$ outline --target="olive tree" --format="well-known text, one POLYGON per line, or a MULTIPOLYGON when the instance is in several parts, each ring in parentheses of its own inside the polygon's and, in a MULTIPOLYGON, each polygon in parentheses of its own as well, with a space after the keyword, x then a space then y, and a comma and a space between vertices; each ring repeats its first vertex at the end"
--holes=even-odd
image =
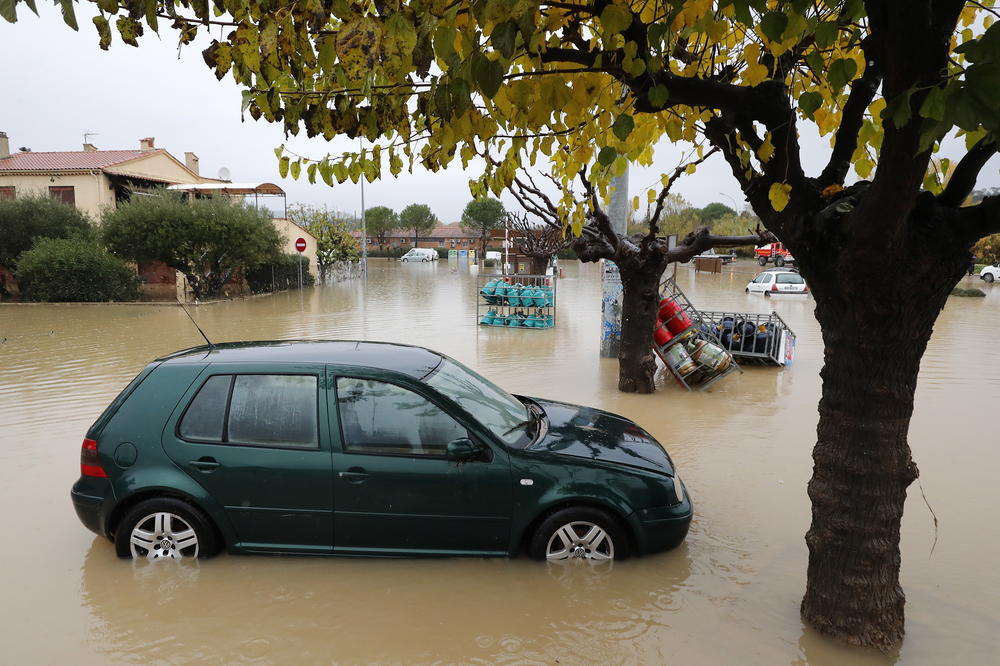
POLYGON ((242 203, 219 198, 185 200, 179 193, 134 194, 128 202, 106 212, 102 219, 101 231, 104 241, 112 252, 135 261, 160 261, 185 275, 196 299, 218 297, 236 269, 247 269, 279 257, 282 241, 267 212, 242 203))

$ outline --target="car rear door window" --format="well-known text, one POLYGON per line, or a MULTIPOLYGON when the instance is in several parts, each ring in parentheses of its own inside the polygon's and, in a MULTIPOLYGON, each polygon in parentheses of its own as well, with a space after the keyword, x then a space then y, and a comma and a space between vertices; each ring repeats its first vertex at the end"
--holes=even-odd
POLYGON ((468 436, 468 431, 449 415, 427 399, 409 390, 396 385, 380 381, 343 377, 337 379, 337 401, 345 452, 391 455, 409 455, 443 457, 450 441, 468 436))
POLYGON ((269 447, 318 448, 318 378, 312 375, 247 374, 243 375, 215 375, 206 380, 187 409, 178 428, 179 435, 185 440, 269 447))
POLYGON ((233 443, 264 446, 290 446, 315 449, 318 445, 317 377, 307 375, 240 375, 235 377, 229 409, 228 430, 228 441, 233 443))
POLYGON ((777 275, 777 283, 782 284, 803 284, 803 278, 799 275, 792 273, 787 274, 781 274, 777 275))

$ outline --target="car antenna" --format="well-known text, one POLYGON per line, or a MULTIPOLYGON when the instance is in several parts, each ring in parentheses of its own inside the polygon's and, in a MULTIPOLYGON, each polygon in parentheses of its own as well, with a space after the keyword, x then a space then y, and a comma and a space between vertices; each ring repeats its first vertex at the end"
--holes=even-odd
POLYGON ((193 317, 185 307, 183 303, 178 300, 178 304, 182 309, 205 340, 211 350, 214 350, 215 346, 209 339, 202 329, 198 325, 193 317))

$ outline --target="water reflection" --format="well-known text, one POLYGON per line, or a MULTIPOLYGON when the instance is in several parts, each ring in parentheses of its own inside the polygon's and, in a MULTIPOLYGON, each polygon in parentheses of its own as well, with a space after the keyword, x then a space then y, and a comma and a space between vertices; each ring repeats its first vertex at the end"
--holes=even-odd
POLYGON ((95 539, 86 554, 82 569, 82 601, 97 620, 100 639, 94 646, 112 658, 168 661, 303 660, 518 663, 632 663, 658 657, 659 648, 641 637, 670 625, 671 617, 684 610, 684 584, 690 572, 690 558, 684 546, 666 556, 602 566, 583 561, 544 564, 520 560, 377 560, 223 557, 204 562, 133 563, 113 559, 113 549, 104 539, 95 539))

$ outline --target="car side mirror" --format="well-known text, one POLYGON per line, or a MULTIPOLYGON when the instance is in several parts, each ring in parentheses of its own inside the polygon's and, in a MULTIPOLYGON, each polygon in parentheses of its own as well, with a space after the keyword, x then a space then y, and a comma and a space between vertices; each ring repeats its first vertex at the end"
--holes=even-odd
POLYGON ((470 461, 482 458, 482 448, 478 445, 468 438, 458 438, 447 443, 447 456, 450 460, 461 461, 470 461))

